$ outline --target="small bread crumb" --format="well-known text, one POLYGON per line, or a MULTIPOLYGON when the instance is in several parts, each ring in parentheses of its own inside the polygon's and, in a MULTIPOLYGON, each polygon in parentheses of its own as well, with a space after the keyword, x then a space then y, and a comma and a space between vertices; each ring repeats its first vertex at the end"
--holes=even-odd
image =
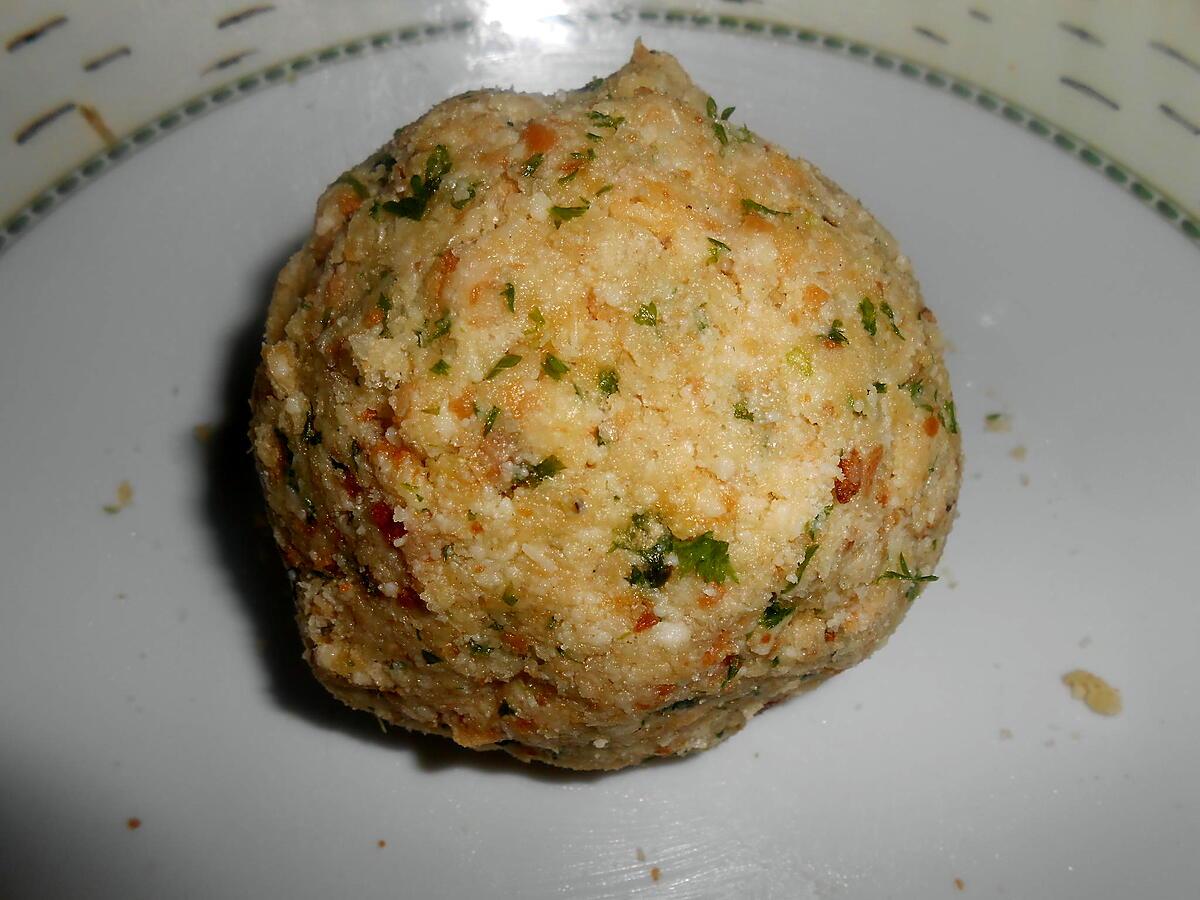
POLYGON ((211 440, 213 433, 213 428, 210 424, 204 423, 194 425, 193 434, 196 440, 202 444, 206 444, 211 440))
POLYGON ((636 859, 640 862, 644 862, 646 858, 645 854, 642 848, 638 847, 636 850, 636 859))
POLYGON ((127 819, 126 825, 129 830, 136 830, 141 827, 142 821, 137 817, 131 817, 127 819))
POLYGON ((386 848, 387 844, 386 840, 380 838, 377 842, 377 846, 380 848, 386 848))
POLYGON ((1011 740, 1013 737, 1013 732, 1008 728, 1001 728, 999 731, 999 738, 1002 740, 1011 740))
POLYGON ((997 433, 1005 433, 1011 431, 1011 419, 1007 413, 994 412, 986 415, 984 421, 985 430, 997 433))
POLYGON ((1023 445, 1016 445, 1010 450, 1009 454, 1011 458, 1017 461, 1025 461, 1027 454, 1027 448, 1023 445))
POLYGON ((118 485, 116 489, 116 502, 112 504, 106 504, 102 507, 105 512, 109 514, 116 514, 130 505, 133 499, 133 490, 132 486, 128 480, 122 480, 118 485))
POLYGON ((957 890, 961 891, 965 890, 965 883, 962 878, 954 878, 954 885, 957 890))
POLYGON ((1072 697, 1085 703, 1093 712, 1107 716, 1117 715, 1122 709, 1122 701, 1120 692, 1098 676, 1085 670, 1077 669, 1062 675, 1062 682, 1070 689, 1072 697))
POLYGON ((650 876, 653 882, 658 882, 661 877, 661 870, 657 867, 652 867, 650 870, 650 876))

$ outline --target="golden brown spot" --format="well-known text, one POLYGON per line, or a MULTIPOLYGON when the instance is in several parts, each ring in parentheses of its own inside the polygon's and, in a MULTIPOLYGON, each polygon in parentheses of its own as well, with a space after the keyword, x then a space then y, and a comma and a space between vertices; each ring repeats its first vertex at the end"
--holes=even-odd
POLYGON ((835 481, 833 491, 835 499, 838 503, 844 504, 850 502, 858 493, 862 486, 864 478, 864 466, 862 456, 855 447, 839 461, 839 467, 843 476, 835 481))
POLYGON ((927 436, 932 437, 936 436, 940 427, 939 421, 936 415, 930 415, 922 422, 922 427, 927 436))
POLYGON ((638 618, 634 626, 634 632, 639 633, 647 630, 653 627, 661 621, 659 617, 652 611, 646 610, 638 618))
POLYGON ((539 121, 532 121, 527 124, 522 133, 521 138, 525 145, 531 153, 544 153, 550 150, 555 144, 557 140, 557 133, 552 129, 539 121))
POLYGON ((514 652, 520 655, 526 654, 529 649, 529 641, 523 636, 514 632, 504 632, 500 634, 500 639, 503 644, 514 652))
POLYGON ((806 307, 814 314, 819 313, 821 309, 829 297, 829 293, 819 286, 815 284, 808 284, 805 288, 803 294, 803 300, 806 307))
POLYGON ((142 823, 141 819, 137 817, 131 817, 126 820, 126 825, 129 830, 136 830, 141 827, 142 823))
POLYGON ((452 399, 448 403, 448 407, 455 416, 460 419, 467 419, 474 414, 474 399, 473 392, 469 389, 458 396, 452 399))

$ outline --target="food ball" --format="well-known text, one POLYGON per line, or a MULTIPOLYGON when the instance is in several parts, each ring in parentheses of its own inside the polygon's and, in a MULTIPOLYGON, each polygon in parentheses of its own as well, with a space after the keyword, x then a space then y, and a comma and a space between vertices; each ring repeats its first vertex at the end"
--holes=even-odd
POLYGON ((314 675, 341 701, 408 729, 447 736, 463 746, 576 769, 610 769, 711 747, 741 729, 756 712, 858 663, 888 637, 932 575, 951 525, 960 481, 960 440, 937 324, 893 239, 863 207, 814 168, 771 145, 694 85, 674 58, 638 45, 628 65, 577 90, 548 95, 476 90, 439 104, 329 186, 318 201, 312 235, 277 277, 253 397, 252 441, 276 539, 293 575, 299 626, 314 675))

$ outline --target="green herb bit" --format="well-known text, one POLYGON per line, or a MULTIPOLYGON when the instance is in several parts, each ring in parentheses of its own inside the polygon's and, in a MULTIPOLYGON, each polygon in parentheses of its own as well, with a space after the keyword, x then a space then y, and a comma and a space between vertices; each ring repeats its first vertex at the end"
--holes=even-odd
POLYGON ((539 152, 530 156, 523 164, 520 171, 521 175, 528 177, 532 176, 540 166, 544 159, 544 154, 539 152))
POLYGON ((391 172, 395 165, 396 161, 395 157, 388 153, 381 151, 369 159, 368 163, 372 171, 377 168, 384 168, 385 174, 391 172))
POLYGON ((727 121, 731 116, 735 110, 735 106, 731 106, 725 108, 720 115, 720 119, 723 121, 727 121))
POLYGON ((918 401, 924 389, 923 382, 919 379, 913 377, 898 385, 899 387, 909 393, 912 400, 915 404, 921 405, 918 401))
POLYGON ((594 196, 598 197, 612 190, 614 185, 610 183, 602 186, 595 192, 594 196))
POLYGON ((880 382, 873 382, 872 384, 877 394, 883 394, 887 392, 887 384, 880 382))
POLYGON ((603 84, 604 78, 598 76, 592 78, 588 83, 579 89, 583 91, 593 90, 603 84))
POLYGON ((590 132, 586 132, 585 135, 586 138, 594 142, 599 142, 603 140, 603 136, 590 132))
POLYGON ((450 370, 450 366, 445 359, 439 359, 430 369, 429 371, 436 376, 444 376, 448 374, 450 370))
POLYGON ((626 120, 621 116, 614 117, 610 115, 596 110, 589 111, 589 117, 592 121, 596 122, 599 127, 615 130, 626 120))
POLYGON ((547 353, 544 357, 542 365, 542 369, 545 374, 554 380, 559 381, 569 371, 569 367, 557 357, 551 353, 547 353))
POLYGON ((501 412, 499 407, 493 406, 484 418, 484 423, 482 433, 485 437, 491 432, 501 412))
POLYGON ((600 371, 597 381, 598 387, 601 393, 606 397, 610 396, 619 390, 619 374, 613 369, 605 369, 600 371))
POLYGON ((718 107, 714 98, 709 96, 706 103, 706 111, 709 118, 717 118, 718 114, 718 107))
POLYGON ((582 160, 586 160, 590 161, 596 159, 596 153, 594 148, 589 147, 584 151, 578 151, 570 153, 569 155, 571 159, 582 160))
POLYGON ((451 200, 451 206, 457 210, 461 210, 475 198, 476 194, 476 185, 473 183, 468 185, 466 196, 451 200))
POLYGON ((398 217, 418 221, 423 218, 428 202, 427 198, 418 196, 409 196, 396 200, 391 200, 380 204, 380 209, 398 217))
POLYGON ((425 407, 420 410, 423 413, 431 415, 438 415, 441 410, 440 402, 438 402, 425 407))
POLYGON ((735 419, 738 419, 753 422, 754 418, 753 412, 749 409, 745 401, 739 401, 734 404, 733 410, 735 419))
POLYGON ((712 128, 715 136, 722 146, 727 146, 729 142, 729 139, 724 125, 718 121, 712 121, 712 128))
POLYGON ((519 602, 519 598, 508 588, 506 588, 501 597, 501 602, 507 606, 514 607, 519 602))
POLYGON ((368 190, 359 179, 352 174, 348 172, 340 176, 335 182, 335 184, 343 184, 349 186, 360 199, 365 199, 368 195, 368 190))
POLYGON ((939 414, 939 418, 945 428, 951 433, 958 433, 959 430, 956 415, 955 406, 953 401, 947 401, 943 403, 941 412, 939 414))
POLYGON ((448 334, 451 328, 451 315, 448 312, 435 322, 425 340, 427 343, 431 343, 439 338, 448 334))
POLYGON ((450 171, 452 164, 448 150, 444 145, 438 144, 427 159, 425 165, 425 185, 430 194, 437 189, 440 179, 450 171))
POLYGON ((308 445, 313 446, 321 444, 322 440, 322 433, 314 429, 315 415, 315 411, 311 405, 305 420, 302 435, 303 441, 308 445))
POLYGON ((769 630, 777 627, 795 611, 796 607, 780 602, 778 595, 772 595, 767 606, 761 614, 759 620, 761 626, 769 630))
POLYGON ((640 306, 633 318, 637 324, 648 326, 656 326, 658 323, 658 312, 655 304, 652 300, 651 302, 640 306))
POLYGON ((492 653, 494 648, 492 648, 478 642, 473 639, 469 639, 468 643, 469 649, 472 655, 488 655, 492 653))
POLYGON ((561 206, 551 206, 549 212, 556 229, 560 227, 565 222, 583 215, 589 208, 590 204, 585 203, 584 205, 571 207, 561 206))
POLYGON ((381 337, 388 338, 392 337, 389 326, 389 313, 393 308, 393 304, 390 298, 385 294, 381 293, 376 302, 376 308, 383 312, 383 320, 379 335, 381 337))
POLYGON ((896 324, 894 312, 887 302, 880 302, 880 309, 888 319, 891 328, 897 337, 903 338, 903 336, 896 324))
POLYGON ((498 359, 484 377, 484 380, 490 380, 496 377, 505 370, 512 368, 518 364, 522 359, 521 355, 507 354, 498 359))
POLYGON ((840 319, 835 319, 825 337, 828 342, 837 345, 842 345, 850 343, 843 330, 844 326, 840 319))
POLYGON ((707 237, 710 247, 708 263, 713 264, 718 263, 722 251, 726 253, 731 252, 731 248, 723 242, 715 238, 707 237))
POLYGON ((505 305, 510 313, 515 312, 515 288, 512 282, 507 282, 501 292, 501 296, 505 299, 505 305))
POLYGON ((454 555, 453 544, 446 544, 441 547, 440 555, 443 560, 450 560, 454 555))
MULTIPOLYGON (((819 548, 819 544, 815 543, 810 543, 806 548, 802 560, 798 565, 795 574, 796 580, 794 585, 798 587, 810 562, 819 548)), ((810 531, 810 536, 814 533, 810 531)))
POLYGON ((699 698, 686 698, 675 702, 663 708, 662 712, 668 712, 690 708, 696 706, 700 702, 699 698))
POLYGON ((537 331, 544 327, 546 319, 538 307, 534 306, 527 315, 530 322, 530 327, 526 333, 532 333, 537 331))
POLYGON ((937 581, 939 577, 932 574, 922 575, 918 572, 911 571, 902 553, 901 552, 897 570, 886 571, 876 579, 876 581, 889 580, 899 580, 911 582, 905 592, 905 597, 910 601, 914 600, 920 593, 925 583, 937 581))
POLYGON ((800 347, 794 347, 785 356, 785 360, 788 365, 796 369, 805 377, 811 377, 814 371, 811 355, 807 351, 800 347))
POLYGON ((558 178, 557 181, 560 184, 567 184, 576 178, 579 173, 579 169, 575 169, 558 178))
POLYGON ((862 324, 865 331, 873 338, 877 332, 877 322, 876 309, 874 304, 868 297, 864 296, 860 301, 859 308, 862 324))
POLYGON ((679 559, 679 568, 681 572, 695 574, 704 581, 710 583, 722 583, 727 579, 738 581, 728 554, 729 542, 714 539, 713 532, 709 531, 689 540, 673 540, 672 549, 679 559))
POLYGON ((748 127, 741 125, 735 133, 734 139, 740 143, 755 143, 755 137, 748 127))
POLYGON ((540 462, 525 468, 525 472, 514 480, 512 487, 533 487, 545 480, 559 474, 566 466, 554 455, 550 455, 540 462))
POLYGON ((422 657, 426 664, 433 665, 442 662, 441 658, 429 650, 422 649, 421 653, 422 657))
POLYGON ((726 674, 721 686, 723 688, 732 681, 739 671, 741 667, 741 657, 735 656, 732 661, 728 664, 726 674))
POLYGON ((792 216, 791 212, 776 210, 768 207, 749 198, 743 198, 740 202, 745 213, 757 213, 761 215, 780 216, 792 216))

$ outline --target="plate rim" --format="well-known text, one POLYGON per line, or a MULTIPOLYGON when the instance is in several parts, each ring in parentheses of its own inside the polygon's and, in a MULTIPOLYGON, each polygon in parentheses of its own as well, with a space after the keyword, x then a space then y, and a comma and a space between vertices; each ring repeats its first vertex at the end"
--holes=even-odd
MULTIPOLYGON (((998 92, 907 56, 843 34, 748 15, 636 8, 550 16, 546 19, 575 28, 611 22, 625 24, 634 21, 661 26, 707 30, 831 53, 949 94, 1032 134, 1103 176, 1104 181, 1130 195, 1200 250, 1200 218, 1194 218, 1180 201, 1132 167, 1073 132, 998 92)), ((0 226, 0 257, 54 210, 88 184, 167 135, 239 99, 340 63, 373 54, 470 33, 487 26, 479 15, 458 17, 448 21, 424 19, 370 32, 279 59, 200 92, 132 127, 128 134, 42 186, 0 226)))

